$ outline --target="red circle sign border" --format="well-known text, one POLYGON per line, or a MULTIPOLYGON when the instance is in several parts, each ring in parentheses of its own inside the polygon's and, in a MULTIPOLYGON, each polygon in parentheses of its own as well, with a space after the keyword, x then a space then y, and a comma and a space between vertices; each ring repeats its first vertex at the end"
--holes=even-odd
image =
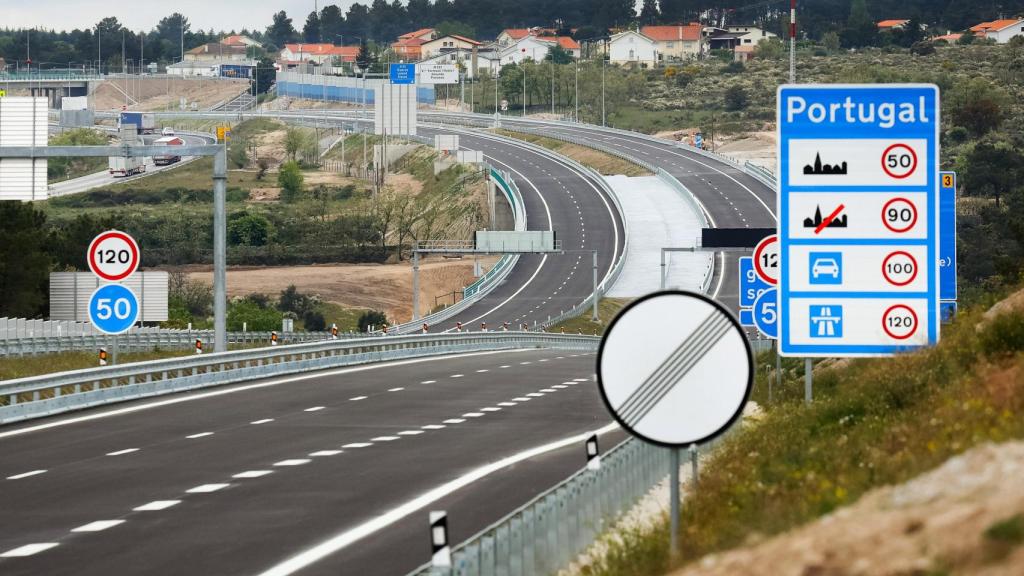
POLYGON ((918 159, 915 151, 908 145, 902 143, 898 143, 889 146, 882 154, 881 163, 884 172, 891 177, 895 179, 903 179, 908 177, 915 172, 918 164, 918 159), (901 176, 896 175, 889 171, 888 167, 886 166, 885 159, 887 155, 892 149, 899 147, 907 149, 910 153, 913 160, 913 164, 910 170, 905 174, 901 176))
MULTIPOLYGON (((774 234, 762 239, 755 248, 753 255, 754 266, 756 274, 764 281, 769 284, 774 286, 778 284, 778 279, 770 279, 763 271, 759 263, 759 257, 761 253, 768 245, 778 241, 778 235, 774 234)), ((781 268, 781 253, 779 256, 781 268)))
POLYGON ((916 205, 908 199, 903 197, 895 197, 897 198, 890 199, 883 207, 881 215, 883 223, 889 231, 902 234, 910 231, 916 225, 918 218, 918 213, 916 205), (885 217, 885 214, 890 205, 899 201, 903 201, 910 205, 913 214, 913 218, 909 226, 904 229, 897 229, 889 225, 885 217))
POLYGON ((91 271, 100 278, 107 281, 114 282, 122 280, 132 275, 137 270, 140 263, 139 248, 137 242, 127 233, 116 230, 109 230, 98 235, 91 242, 88 249, 87 260, 91 271), (132 254, 132 265, 124 273, 117 275, 108 275, 101 272, 95 260, 96 252, 96 246, 104 240, 111 237, 118 238, 126 242, 130 247, 132 254))
POLYGON ((900 287, 908 285, 913 282, 918 274, 918 264, 913 256, 909 253, 905 251, 895 251, 886 256, 882 264, 882 273, 886 281, 895 286, 900 287), (905 255, 913 262, 913 273, 908 281, 901 283, 894 282, 888 275, 886 272, 886 265, 891 258, 900 255, 905 255))
POLYGON ((903 304, 896 304, 889 307, 883 314, 882 320, 883 330, 892 338, 898 340, 904 340, 913 336, 916 332, 919 325, 919 320, 917 315, 912 308, 903 304), (892 333, 886 324, 885 320, 889 313, 898 308, 906 309, 910 313, 914 320, 914 330, 903 336, 899 336, 892 333))

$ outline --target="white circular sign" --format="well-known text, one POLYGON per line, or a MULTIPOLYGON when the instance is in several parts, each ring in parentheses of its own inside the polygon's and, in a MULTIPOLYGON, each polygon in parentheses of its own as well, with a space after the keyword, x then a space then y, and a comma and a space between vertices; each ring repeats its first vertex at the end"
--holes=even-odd
POLYGON ((621 311, 611 323, 602 340, 597 360, 597 379, 604 402, 617 421, 632 434, 648 442, 669 447, 680 447, 704 442, 724 432, 741 414, 751 392, 753 373, 753 357, 747 340, 737 320, 720 304, 700 294, 678 291, 665 291, 651 294, 634 301, 621 311))
POLYGON ((882 322, 884 331, 893 339, 904 340, 911 337, 916 333, 919 323, 917 315, 915 311, 907 305, 899 304, 890 307, 883 313, 882 322))
POLYGON ((883 276, 889 284, 900 287, 908 285, 914 281, 918 274, 918 265, 916 259, 909 253, 903 250, 899 250, 891 253, 886 256, 883 261, 882 270, 883 276))
POLYGON ((101 279, 111 282, 120 281, 130 276, 137 270, 140 260, 140 251, 137 243, 129 234, 115 230, 111 230, 101 233, 91 241, 87 254, 87 261, 91 271, 101 279))
POLYGON ((780 272, 780 264, 778 236, 774 234, 762 239, 755 248, 753 256, 754 268, 758 276, 765 282, 771 285, 777 285, 780 272))

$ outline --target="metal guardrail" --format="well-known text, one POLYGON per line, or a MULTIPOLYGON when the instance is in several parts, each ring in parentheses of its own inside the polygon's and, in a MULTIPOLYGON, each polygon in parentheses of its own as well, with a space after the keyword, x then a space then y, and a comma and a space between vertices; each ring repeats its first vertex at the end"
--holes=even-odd
POLYGON ((513 576, 554 574, 587 549, 602 532, 668 474, 670 450, 641 442, 631 438, 602 455, 600 470, 583 469, 452 549, 452 568, 448 570, 425 564, 412 571, 408 576, 490 576, 498 574, 513 576))
MULTIPOLYGON (((0 357, 21 356, 77 351, 98 351, 102 346, 110 350, 114 343, 115 337, 98 333, 84 334, 0 339, 0 357)), ((196 339, 201 339, 205 347, 213 348, 214 342, 214 332, 210 330, 154 330, 156 331, 131 332, 116 336, 118 350, 135 352, 159 349, 190 349, 194 347, 196 339)), ((227 332, 228 344, 270 344, 271 332, 247 332, 227 332)), ((279 343, 296 343, 322 341, 332 338, 328 332, 278 332, 279 343)), ((338 335, 342 338, 354 338, 366 335, 346 333, 338 335)))
POLYGON ((478 333, 376 337, 320 342, 208 354, 49 374, 0 382, 0 425, 112 403, 269 377, 376 362, 456 353, 533 348, 549 348, 580 351, 596 351, 599 339, 585 336, 564 336, 531 332, 478 333))

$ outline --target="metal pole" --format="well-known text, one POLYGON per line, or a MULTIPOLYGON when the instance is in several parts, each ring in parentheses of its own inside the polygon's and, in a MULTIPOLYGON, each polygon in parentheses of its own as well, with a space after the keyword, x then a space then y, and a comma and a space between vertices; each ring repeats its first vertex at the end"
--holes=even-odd
POLYGON ((673 560, 678 558, 679 552, 678 545, 680 510, 680 492, 679 488, 680 482, 679 473, 680 461, 679 448, 670 448, 670 556, 673 560))
POLYGON ((225 142, 214 158, 214 296, 214 352, 227 352, 226 325, 226 209, 225 205, 227 181, 227 146, 225 142))
POLYGON ((116 365, 118 361, 119 343, 119 337, 116 335, 113 336, 112 352, 111 361, 111 365, 116 365))
POLYGON ((813 366, 811 358, 805 358, 805 404, 809 405, 812 401, 813 379, 813 366))
POLYGON ((526 77, 526 73, 525 58, 522 63, 523 69, 523 118, 527 117, 526 116, 526 99, 527 95, 526 88, 527 84, 526 77))
POLYGON ((593 303, 592 322, 599 322, 598 307, 599 300, 598 287, 598 254, 595 249, 592 254, 593 258, 593 278, 592 282, 593 290, 592 292, 593 296, 593 303))
POLYGON ((691 479, 692 485, 696 488, 698 481, 698 456, 699 454, 697 444, 691 444, 689 449, 691 462, 691 479))
POLYGON ((601 99, 602 119, 602 127, 606 126, 606 106, 605 87, 606 83, 605 78, 605 71, 606 67, 604 58, 602 56, 602 95, 601 99))
POLYGON ((660 285, 660 289, 665 291, 666 285, 666 252, 663 247, 661 251, 661 261, 660 268, 661 266, 660 285))
POLYGON ((792 84, 796 82, 795 61, 796 22, 796 0, 791 0, 790 5, 791 9, 790 32, 790 59, 789 82, 792 84))
POLYGON ((575 77, 574 112, 574 120, 579 123, 579 105, 578 101, 579 95, 579 61, 580 60, 576 59, 575 64, 575 77))
MULTIPOLYGON (((776 366, 774 379, 777 387, 781 387, 781 358, 779 354, 778 341, 776 340, 774 344, 775 352, 775 362, 776 366)), ((769 391, 769 402, 771 403, 773 401, 772 390, 770 386, 769 391)))
POLYGON ((413 254, 413 284, 412 291, 413 289, 412 320, 414 321, 420 319, 419 306, 419 278, 418 274, 419 270, 419 252, 414 249, 413 254))
POLYGON ((551 66, 552 70, 551 79, 551 112, 554 117, 555 113, 555 65, 552 59, 551 66))

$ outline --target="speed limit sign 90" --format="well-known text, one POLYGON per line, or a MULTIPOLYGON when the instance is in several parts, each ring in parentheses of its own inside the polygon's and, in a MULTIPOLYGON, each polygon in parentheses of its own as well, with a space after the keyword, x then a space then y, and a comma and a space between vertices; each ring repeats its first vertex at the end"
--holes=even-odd
POLYGON ((137 243, 129 234, 115 230, 111 230, 99 234, 90 244, 87 255, 87 260, 91 271, 101 279, 112 282, 120 281, 132 275, 138 269, 140 258, 140 251, 137 243))

